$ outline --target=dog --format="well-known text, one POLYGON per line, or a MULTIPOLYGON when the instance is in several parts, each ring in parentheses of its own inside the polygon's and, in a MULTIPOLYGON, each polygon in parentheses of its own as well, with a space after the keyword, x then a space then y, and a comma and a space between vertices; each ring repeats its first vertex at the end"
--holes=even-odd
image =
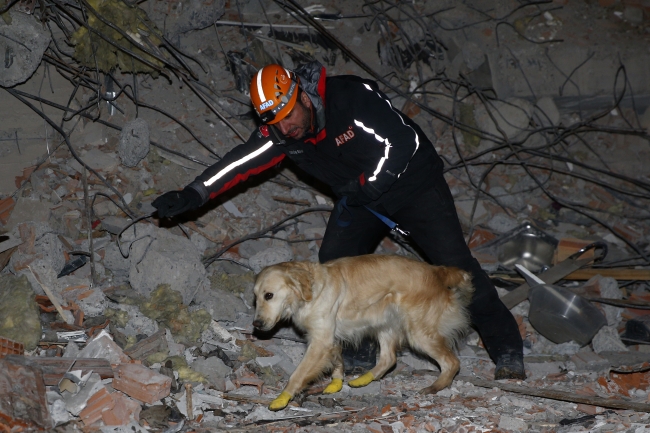
POLYGON ((341 342, 356 344, 365 336, 377 337, 380 348, 379 360, 373 369, 348 383, 351 387, 360 387, 382 377, 396 362, 396 352, 401 345, 406 345, 434 359, 440 365, 441 373, 432 385, 419 391, 424 394, 435 393, 450 385, 461 364, 453 351, 454 344, 469 326, 469 314, 466 308, 472 297, 474 290, 469 273, 453 267, 435 266, 396 255, 372 255, 339 258, 324 264, 308 262, 287 262, 267 267, 257 276, 254 288, 256 307, 253 327, 263 331, 271 331, 279 321, 290 320, 307 335, 308 345, 306 352, 281 394, 270 403, 269 410, 280 410, 287 406, 294 396, 326 371, 331 370, 333 379, 323 392, 328 394, 340 391, 343 385, 344 367, 341 352, 341 342))

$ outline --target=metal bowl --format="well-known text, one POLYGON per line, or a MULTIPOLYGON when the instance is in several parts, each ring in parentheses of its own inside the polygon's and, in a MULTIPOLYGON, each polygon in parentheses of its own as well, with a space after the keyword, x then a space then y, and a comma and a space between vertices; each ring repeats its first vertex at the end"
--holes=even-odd
POLYGON ((540 284, 531 288, 529 294, 530 305, 529 316, 529 321, 539 333, 554 343, 559 344, 573 340, 583 346, 589 343, 602 326, 607 325, 607 320, 601 311, 586 299, 564 288, 547 284, 540 284))
POLYGON ((495 256, 501 265, 507 269, 513 270, 516 264, 522 265, 532 272, 538 272, 552 265, 554 253, 558 244, 558 240, 544 232, 536 228, 529 223, 525 223, 478 248, 477 251, 487 253, 495 256))

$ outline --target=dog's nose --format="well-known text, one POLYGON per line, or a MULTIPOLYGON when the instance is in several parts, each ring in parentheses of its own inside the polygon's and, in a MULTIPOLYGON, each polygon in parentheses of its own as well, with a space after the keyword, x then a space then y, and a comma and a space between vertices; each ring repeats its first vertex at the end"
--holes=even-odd
POLYGON ((262 328, 264 324, 262 320, 258 319, 255 319, 253 322, 253 326, 256 328, 262 328))

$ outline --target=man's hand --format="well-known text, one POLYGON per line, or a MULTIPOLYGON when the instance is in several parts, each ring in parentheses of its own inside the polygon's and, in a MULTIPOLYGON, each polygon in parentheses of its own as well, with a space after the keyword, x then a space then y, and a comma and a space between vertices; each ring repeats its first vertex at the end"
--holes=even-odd
POLYGON ((159 218, 172 217, 197 208, 200 207, 202 200, 200 194, 192 188, 187 188, 180 191, 171 191, 163 194, 157 198, 152 202, 152 206, 157 209, 159 218))
POLYGON ((340 197, 347 196, 347 204, 351 206, 363 206, 368 204, 377 199, 381 196, 381 192, 377 190, 367 182, 362 186, 358 178, 350 180, 345 186, 334 188, 334 192, 340 197))

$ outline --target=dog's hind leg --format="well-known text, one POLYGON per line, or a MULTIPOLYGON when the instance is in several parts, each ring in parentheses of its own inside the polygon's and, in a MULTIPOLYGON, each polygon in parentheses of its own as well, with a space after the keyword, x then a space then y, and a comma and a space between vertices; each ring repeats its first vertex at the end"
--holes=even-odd
POLYGON ((452 382, 454 377, 460 369, 460 361, 449 347, 444 337, 437 335, 432 338, 421 333, 415 339, 411 341, 411 345, 416 349, 421 351, 435 360, 441 368, 441 372, 437 380, 430 386, 422 389, 418 393, 425 394, 433 394, 449 386, 452 382))
POLYGON ((332 351, 332 379, 330 383, 323 391, 324 394, 330 394, 338 392, 341 390, 343 385, 344 369, 343 359, 341 353, 341 347, 338 343, 332 351))
POLYGON ((361 387, 366 386, 374 380, 382 377, 396 362, 396 353, 399 342, 399 338, 395 333, 390 330, 386 330, 379 333, 377 336, 380 348, 380 355, 377 364, 370 371, 348 383, 352 387, 361 387))

